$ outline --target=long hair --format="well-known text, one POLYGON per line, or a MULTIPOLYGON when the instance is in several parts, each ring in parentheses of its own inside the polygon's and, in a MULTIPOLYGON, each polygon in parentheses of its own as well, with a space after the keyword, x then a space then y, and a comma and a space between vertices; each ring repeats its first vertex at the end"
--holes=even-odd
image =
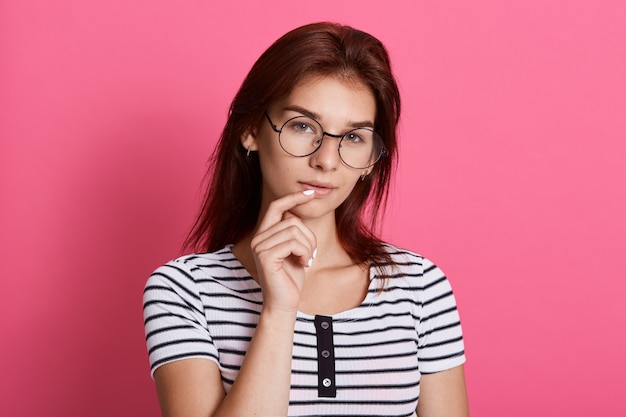
POLYGON ((366 178, 358 182, 349 196, 336 210, 336 225, 340 242, 355 263, 381 266, 392 263, 382 241, 376 236, 377 222, 387 203, 389 184, 397 156, 396 128, 400 115, 400 98, 398 88, 392 73, 388 53, 381 42, 369 34, 344 25, 322 22, 299 27, 282 36, 264 52, 252 67, 231 104, 227 122, 212 156, 206 178, 208 184, 201 210, 185 243, 186 248, 198 252, 210 252, 239 241, 252 232, 256 224, 261 202, 261 170, 256 152, 247 156, 240 139, 248 132, 255 130, 262 122, 264 113, 271 104, 288 96, 296 85, 307 76, 316 75, 326 76, 331 75, 357 80, 369 87, 375 98, 377 108, 375 126, 383 140, 389 155, 380 159, 366 178))

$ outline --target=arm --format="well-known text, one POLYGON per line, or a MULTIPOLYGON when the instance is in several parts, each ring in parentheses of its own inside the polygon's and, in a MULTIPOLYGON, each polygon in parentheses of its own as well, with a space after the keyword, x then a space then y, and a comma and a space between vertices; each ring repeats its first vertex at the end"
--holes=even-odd
POLYGON ((464 371, 463 364, 448 370, 431 374, 422 375, 420 385, 420 395, 417 410, 418 417, 469 417, 469 410, 465 382, 464 371))
POLYGON ((154 375, 159 403, 163 417, 211 416, 218 407, 225 395, 220 380, 220 373, 216 363, 207 359, 191 358, 168 363, 156 369, 154 375))
POLYGON ((419 314, 422 319, 417 323, 418 334, 420 334, 419 359, 423 361, 419 369, 423 372, 420 384, 420 395, 417 408, 418 417, 465 417, 469 416, 463 364, 465 360, 462 332, 459 315, 450 283, 441 269, 427 259, 422 258, 424 291, 421 295, 421 309, 419 314))
POLYGON ((291 379, 291 367, 294 331, 297 309, 304 280, 304 267, 309 263, 315 248, 315 236, 294 215, 285 215, 288 210, 311 199, 311 194, 295 193, 272 202, 252 242, 252 249, 258 272, 258 278, 263 294, 264 303, 255 332, 236 379, 228 395, 224 393, 217 364, 209 359, 185 359, 162 365, 154 373, 160 405, 164 417, 278 416, 287 414, 291 379))
POLYGON ((292 318, 286 315, 273 317, 268 314, 262 314, 258 327, 236 381, 228 396, 224 393, 217 364, 209 359, 192 358, 171 362, 158 368, 154 374, 159 402, 163 417, 169 417, 252 416, 286 415, 289 397, 292 346, 295 314, 292 318))

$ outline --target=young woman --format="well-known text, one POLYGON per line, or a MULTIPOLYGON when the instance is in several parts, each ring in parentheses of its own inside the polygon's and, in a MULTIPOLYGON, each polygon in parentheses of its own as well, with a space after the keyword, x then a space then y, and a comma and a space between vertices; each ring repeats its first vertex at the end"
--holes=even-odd
POLYGON ((369 34, 337 24, 319 23, 296 28, 276 41, 255 63, 231 105, 229 117, 216 150, 205 201, 188 242, 199 254, 184 256, 157 269, 147 283, 144 296, 145 327, 150 360, 163 416, 416 416, 468 416, 463 367, 465 358, 460 323, 450 285, 441 270, 419 255, 382 242, 374 234, 376 217, 385 200, 396 154, 396 127, 400 112, 400 99, 385 47, 369 34))

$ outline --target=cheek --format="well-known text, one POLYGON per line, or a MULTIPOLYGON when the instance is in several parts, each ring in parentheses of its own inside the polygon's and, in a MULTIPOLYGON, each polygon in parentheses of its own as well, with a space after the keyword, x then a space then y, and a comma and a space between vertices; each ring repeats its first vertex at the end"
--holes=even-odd
POLYGON ((340 196, 341 202, 345 201, 348 197, 354 190, 355 188, 358 184, 360 180, 360 176, 355 178, 350 178, 346 179, 344 188, 342 192, 342 195, 340 196))
POLYGON ((284 172, 289 169, 289 165, 282 154, 272 147, 264 144, 258 151, 259 160, 261 168, 262 173, 265 175, 270 175, 277 172, 284 172))

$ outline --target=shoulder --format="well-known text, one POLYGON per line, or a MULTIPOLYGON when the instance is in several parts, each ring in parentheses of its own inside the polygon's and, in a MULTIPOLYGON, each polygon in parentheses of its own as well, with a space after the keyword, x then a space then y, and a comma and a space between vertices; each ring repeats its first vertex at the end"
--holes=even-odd
POLYGON ((383 265, 376 273, 377 277, 383 279, 387 288, 403 288, 419 295, 419 298, 426 296, 429 298, 437 294, 444 294, 450 292, 451 288, 448 279, 443 270, 429 259, 414 251, 386 243, 385 247, 391 258, 392 263, 388 265, 383 265))
POLYGON ((232 253, 229 246, 219 250, 214 252, 198 254, 187 254, 172 260, 158 267, 152 274, 152 276, 162 276, 171 278, 185 276, 190 279, 211 275, 211 271, 233 271, 243 268, 232 253))
POLYGON ((421 255, 413 251, 403 248, 397 246, 389 243, 384 243, 383 247, 386 251, 391 257, 394 262, 399 265, 405 264, 409 263, 410 264, 420 263, 423 258, 421 255))
POLYGON ((147 280, 144 293, 157 289, 169 289, 179 293, 185 293, 192 296, 197 296, 198 290, 198 285, 202 285, 220 278, 225 279, 239 274, 244 268, 232 253, 229 246, 214 252, 199 254, 190 254, 182 256, 165 263, 157 268, 150 276, 147 280))
POLYGON ((423 275, 427 275, 436 270, 440 270, 431 260, 414 251, 396 246, 385 242, 384 246, 392 261, 392 265, 386 265, 390 268, 386 268, 389 272, 394 271, 397 273, 403 273, 423 275))

